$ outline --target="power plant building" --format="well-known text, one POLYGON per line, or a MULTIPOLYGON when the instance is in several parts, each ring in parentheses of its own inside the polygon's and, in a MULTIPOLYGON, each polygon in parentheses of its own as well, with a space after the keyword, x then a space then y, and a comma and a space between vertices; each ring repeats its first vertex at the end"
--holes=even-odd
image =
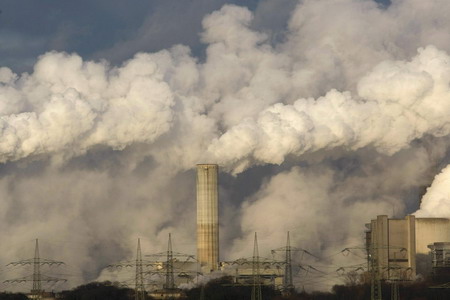
POLYGON ((408 216, 404 219, 389 219, 386 215, 382 215, 371 221, 369 228, 369 233, 367 243, 368 248, 375 265, 383 279, 397 279, 408 280, 413 279, 416 273, 416 262, 415 217, 413 216, 408 216))
POLYGON ((219 266, 219 233, 218 210, 218 165, 214 164, 198 164, 197 167, 197 248, 197 259, 203 272, 209 272, 218 270, 219 266))
POLYGON ((428 255, 430 250, 428 246, 436 242, 450 242, 450 219, 442 218, 416 218, 416 250, 417 254, 424 254, 428 255))
MULTIPOLYGON (((249 285, 253 284, 255 263, 251 260, 241 258, 235 261, 229 262, 221 262, 220 268, 223 274, 233 277, 234 283, 238 285, 249 285)), ((276 289, 280 289, 283 287, 283 283, 286 261, 265 260, 257 263, 259 281, 263 285, 272 287, 276 289)))
POLYGON ((442 218, 416 218, 412 215, 408 215, 403 219, 390 219, 385 215, 379 215, 367 225, 369 230, 367 233, 367 248, 374 263, 373 267, 377 267, 382 278, 393 280, 411 280, 415 278, 418 267, 418 263, 420 259, 427 259, 427 264, 432 264, 428 257, 429 252, 428 245, 438 242, 450 242, 450 220, 442 218))
POLYGON ((432 263, 432 270, 431 270, 434 281, 445 283, 443 282, 449 282, 450 278, 450 242, 437 242, 428 246, 431 251, 432 263))

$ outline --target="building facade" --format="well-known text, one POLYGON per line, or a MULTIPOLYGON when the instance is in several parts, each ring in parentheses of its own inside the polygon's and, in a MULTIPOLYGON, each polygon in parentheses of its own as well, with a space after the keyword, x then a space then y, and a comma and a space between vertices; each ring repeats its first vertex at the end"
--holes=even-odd
MULTIPOLYGON (((412 215, 408 215, 403 219, 390 219, 385 215, 379 215, 367 225, 369 230, 366 235, 367 241, 367 250, 373 267, 377 268, 382 279, 391 280, 412 280, 416 277, 418 262, 425 260, 425 264, 431 266, 428 245, 438 242, 450 242, 450 220, 443 218, 416 218, 412 215)), ((422 267, 421 270, 425 270, 428 268, 422 267)))

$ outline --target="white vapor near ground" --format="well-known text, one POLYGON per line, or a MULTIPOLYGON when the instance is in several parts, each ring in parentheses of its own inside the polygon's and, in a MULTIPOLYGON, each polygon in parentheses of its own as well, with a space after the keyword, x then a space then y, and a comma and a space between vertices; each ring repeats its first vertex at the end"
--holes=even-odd
MULTIPOLYGON (((181 45, 154 53, 140 53, 117 67, 105 61, 87 61, 75 53, 50 52, 42 55, 30 73, 16 74, 7 68, 0 68, 0 229, 4 240, 0 247, 0 263, 33 253, 10 248, 10 244, 39 237, 58 240, 67 247, 47 247, 48 256, 57 256, 75 267, 79 276, 71 285, 96 278, 104 266, 117 260, 133 257, 137 237, 143 237, 143 250, 148 253, 164 251, 168 232, 173 232, 174 250, 195 253, 195 181, 193 168, 196 163, 218 163, 228 184, 221 187, 223 259, 251 256, 253 232, 258 231, 261 239, 261 251, 284 246, 286 231, 291 231, 293 244, 325 257, 344 248, 363 243, 364 224, 379 213, 400 216, 418 210, 421 195, 442 166, 447 164, 450 127, 450 42, 450 4, 446 1, 393 1, 387 8, 368 0, 299 1, 290 18, 280 40, 272 40, 273 31, 254 28, 254 15, 263 29, 269 12, 228 5, 204 17, 201 39, 206 45, 206 57, 202 59, 193 56, 188 47, 181 45), (252 180, 252 170, 261 170, 252 180)), ((435 215, 436 207, 447 201, 439 185, 446 180, 446 169, 427 192, 420 212, 421 216, 435 215)), ((276 5, 276 1, 265 1, 260 7, 276 5)), ((326 258, 339 266, 340 257, 326 258)), ((309 288, 325 288, 310 281, 309 288)))

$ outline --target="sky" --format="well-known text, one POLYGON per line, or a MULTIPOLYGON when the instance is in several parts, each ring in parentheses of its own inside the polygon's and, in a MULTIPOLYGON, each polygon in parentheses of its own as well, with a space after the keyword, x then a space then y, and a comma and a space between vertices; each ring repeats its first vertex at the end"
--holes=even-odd
MULTIPOLYGON (((364 245, 364 224, 380 214, 401 218, 408 214, 424 217, 450 217, 449 190, 450 98, 450 26, 448 1, 394 0, 390 1, 352 0, 145 1, 141 0, 52 1, 4 0, 0 2, 0 166, 0 265, 34 255, 34 239, 40 238, 41 256, 65 261, 67 266, 62 275, 70 277, 67 287, 108 277, 107 264, 134 258, 137 238, 141 238, 143 252, 147 254, 164 251, 171 232, 174 251, 195 254, 195 164, 216 162, 220 167, 220 226, 221 260, 252 256, 254 231, 258 233, 261 256, 286 244, 286 232, 291 231, 291 244, 315 255, 302 263, 328 274, 320 280, 309 272, 296 280, 308 289, 326 289, 343 279, 334 272, 341 267, 365 262, 359 256, 341 256, 342 249, 364 245)), ((0 279, 27 275, 26 270, 0 268, 0 279)))

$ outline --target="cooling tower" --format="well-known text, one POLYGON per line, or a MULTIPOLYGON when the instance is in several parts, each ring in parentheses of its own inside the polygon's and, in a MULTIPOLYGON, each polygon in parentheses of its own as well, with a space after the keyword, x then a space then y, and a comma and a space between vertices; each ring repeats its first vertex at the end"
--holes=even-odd
POLYGON ((218 165, 212 164, 199 164, 197 167, 197 258, 200 264, 202 271, 209 272, 218 269, 219 259, 218 204, 218 165))

